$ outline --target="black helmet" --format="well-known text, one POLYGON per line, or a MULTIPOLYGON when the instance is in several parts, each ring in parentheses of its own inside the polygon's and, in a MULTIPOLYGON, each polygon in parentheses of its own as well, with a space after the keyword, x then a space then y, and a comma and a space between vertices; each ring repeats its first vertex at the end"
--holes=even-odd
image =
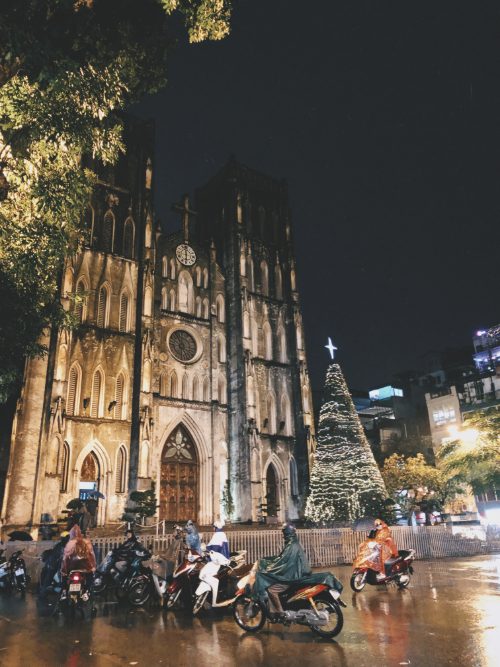
POLYGON ((287 539, 294 535, 296 535, 296 528, 290 523, 284 523, 283 526, 282 530, 284 538, 287 539))

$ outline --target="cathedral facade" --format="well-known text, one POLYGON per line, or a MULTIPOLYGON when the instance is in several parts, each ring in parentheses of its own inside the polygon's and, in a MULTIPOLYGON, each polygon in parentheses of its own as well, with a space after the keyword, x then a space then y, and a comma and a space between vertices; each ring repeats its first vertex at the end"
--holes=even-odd
POLYGON ((128 121, 126 129, 127 152, 115 169, 99 169, 99 180, 85 215, 85 241, 81 251, 67 258, 59 295, 65 308, 75 314, 75 329, 45 332, 46 356, 28 361, 12 430, 10 460, 1 515, 3 527, 35 528, 46 514, 56 519, 71 499, 100 491, 97 521, 101 525, 121 520, 131 490, 146 490, 154 486, 158 503, 157 520, 182 521, 192 518, 204 525, 229 514, 232 521, 247 521, 296 519, 302 514, 315 438, 286 185, 231 160, 207 185, 197 190, 192 212, 187 196, 178 206, 183 230, 168 234, 154 224, 152 179, 154 133, 150 124, 128 121))

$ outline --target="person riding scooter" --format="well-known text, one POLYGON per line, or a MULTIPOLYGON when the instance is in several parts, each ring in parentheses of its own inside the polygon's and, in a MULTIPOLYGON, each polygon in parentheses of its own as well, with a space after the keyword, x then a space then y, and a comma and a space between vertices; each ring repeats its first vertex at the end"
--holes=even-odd
POLYGON ((211 585, 212 591, 212 597, 214 604, 217 599, 219 580, 216 576, 221 566, 229 563, 230 557, 230 552, 227 537, 223 530, 224 526, 224 521, 216 520, 213 524, 215 531, 211 539, 207 545, 206 550, 210 558, 210 562, 205 565, 203 569, 203 575, 207 584, 211 585))
POLYGON ((70 538, 64 550, 61 568, 61 573, 63 577, 67 577, 73 569, 87 573, 87 579, 91 578, 96 568, 96 560, 92 545, 89 539, 83 537, 79 526, 75 525, 71 529, 69 536, 70 538))
POLYGON ((391 531, 388 525, 380 519, 376 519, 374 524, 376 532, 374 538, 378 548, 378 557, 374 562, 374 567, 378 572, 377 578, 381 579, 385 578, 385 564, 388 559, 398 557, 398 549, 392 537, 391 531))
POLYGON ((45 551, 42 555, 42 559, 44 564, 40 574, 40 581, 39 596, 41 599, 45 599, 50 588, 54 582, 54 578, 59 571, 61 566, 64 550, 69 540, 70 533, 67 531, 63 531, 60 535, 60 540, 56 543, 52 549, 45 551))
POLYGON ((312 574, 311 568, 305 552, 299 542, 295 527, 289 523, 285 523, 282 530, 285 543, 284 548, 278 556, 260 559, 257 564, 254 589, 259 597, 264 598, 268 596, 272 612, 278 615, 284 614, 280 599, 279 594, 287 590, 290 582, 304 578, 312 574))
POLYGON ((189 550, 194 551, 201 554, 201 540, 197 529, 193 521, 189 519, 185 527, 186 537, 186 544, 189 550))

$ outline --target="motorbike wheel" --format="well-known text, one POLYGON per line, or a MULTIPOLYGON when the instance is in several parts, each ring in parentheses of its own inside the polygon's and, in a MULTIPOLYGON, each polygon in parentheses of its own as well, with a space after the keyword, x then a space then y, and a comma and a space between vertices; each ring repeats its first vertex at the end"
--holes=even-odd
POLYGON ((196 616, 200 611, 203 607, 207 599, 209 591, 205 591, 205 592, 195 598, 193 605, 192 612, 193 616, 196 616))
POLYGON ((408 574, 402 574, 398 576, 397 583, 398 588, 402 590, 403 589, 407 588, 410 582, 410 575, 408 574))
POLYGON ((350 582, 351 589, 355 592, 359 592, 362 591, 366 584, 366 579, 367 573, 365 572, 355 571, 351 577, 350 582))
POLYGON ((263 627, 266 619, 266 614, 265 609, 261 602, 253 600, 250 596, 240 595, 234 602, 232 608, 233 617, 236 623, 244 630, 248 632, 257 632, 263 627))
POLYGON ((318 611, 324 611, 329 613, 329 621, 327 625, 316 626, 312 625, 311 627, 311 631, 319 636, 327 638, 332 638, 338 635, 341 631, 344 623, 342 610, 339 605, 330 600, 324 599, 318 599, 315 603, 318 611))
POLYGON ((148 600, 151 594, 151 590, 150 581, 145 577, 136 580, 132 583, 128 592, 128 600, 132 605, 137 606, 141 606, 145 604, 148 600))
POLYGON ((182 592, 182 588, 179 588, 179 589, 168 597, 166 604, 167 609, 172 609, 175 605, 179 599, 180 596, 182 592))

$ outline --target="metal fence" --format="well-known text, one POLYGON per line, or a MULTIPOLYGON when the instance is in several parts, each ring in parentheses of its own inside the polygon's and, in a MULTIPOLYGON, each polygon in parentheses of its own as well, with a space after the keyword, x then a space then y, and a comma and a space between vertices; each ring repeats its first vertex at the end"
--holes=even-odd
MULTIPOLYGON (((473 532, 464 530, 463 534, 454 534, 451 527, 443 526, 400 527, 390 527, 398 549, 415 549, 417 559, 471 556, 489 553, 500 552, 500 530, 485 532, 482 528, 473 532)), ((298 529, 299 539, 313 567, 321 567, 352 563, 361 541, 366 538, 367 533, 362 531, 357 532, 347 528, 330 529, 298 529)), ((261 530, 226 530, 231 550, 246 550, 248 562, 279 553, 284 545, 281 530, 261 530)), ((23 549, 28 568, 34 580, 37 580, 41 564, 41 554, 47 549, 53 546, 53 542, 9 542, 5 544, 8 557, 14 550, 23 549)), ((157 554, 164 554, 174 540, 173 534, 143 534, 139 539, 148 549, 157 554)), ((123 541, 123 536, 92 537, 98 563, 109 550, 115 547, 123 541)), ((203 537, 208 541, 211 535, 206 533, 203 537)))

